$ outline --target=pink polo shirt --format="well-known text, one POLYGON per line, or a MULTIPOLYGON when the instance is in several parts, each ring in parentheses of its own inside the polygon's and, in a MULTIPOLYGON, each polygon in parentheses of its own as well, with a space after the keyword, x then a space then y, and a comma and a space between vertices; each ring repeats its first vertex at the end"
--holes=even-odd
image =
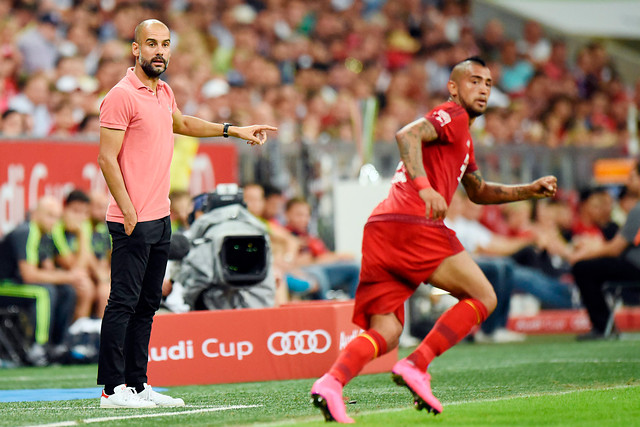
MULTIPOLYGON (((159 80, 157 86, 157 92, 155 96, 151 89, 143 84, 135 74, 133 67, 128 69, 126 76, 108 92, 100 107, 100 126, 125 131, 121 150, 118 159, 128 193, 136 210, 139 221, 150 221, 169 216, 170 204, 168 196, 170 189, 170 167, 174 146, 172 113, 177 107, 173 93, 168 84, 159 80)), ((107 212, 107 220, 124 223, 123 214, 112 195, 107 212)))

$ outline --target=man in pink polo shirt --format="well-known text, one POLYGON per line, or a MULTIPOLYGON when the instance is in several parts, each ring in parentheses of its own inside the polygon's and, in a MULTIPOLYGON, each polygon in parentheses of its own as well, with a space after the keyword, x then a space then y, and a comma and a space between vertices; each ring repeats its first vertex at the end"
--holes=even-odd
POLYGON ((135 66, 127 71, 126 75, 106 96, 100 107, 100 151, 98 161, 112 195, 107 213, 107 221, 113 243, 112 258, 111 291, 102 323, 97 383, 104 385, 100 406, 104 408, 140 408, 162 406, 184 406, 183 400, 170 397, 154 391, 147 383, 148 347, 153 317, 161 302, 161 287, 169 252, 171 229, 169 214, 170 165, 173 151, 173 133, 197 137, 233 136, 244 140, 253 145, 262 145, 267 140, 266 131, 276 131, 274 127, 262 125, 240 127, 209 122, 182 114, 178 108, 171 88, 158 77, 166 70, 170 57, 170 32, 166 25, 156 19, 142 21, 136 28, 132 51, 136 59, 135 66))

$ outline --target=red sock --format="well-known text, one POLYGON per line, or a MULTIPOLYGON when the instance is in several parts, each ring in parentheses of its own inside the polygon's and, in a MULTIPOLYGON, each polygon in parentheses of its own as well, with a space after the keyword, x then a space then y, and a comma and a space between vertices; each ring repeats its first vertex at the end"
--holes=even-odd
POLYGON ((426 371, 428 366, 435 357, 440 355, 453 346, 466 336, 474 326, 479 324, 486 320, 488 313, 486 308, 480 301, 473 299, 465 299, 460 301, 444 313, 438 320, 431 331, 416 349, 407 358, 419 369, 426 371))
POLYGON ((330 369, 329 374, 336 378, 342 385, 346 385, 349 381, 359 373, 365 365, 373 359, 386 353, 387 349, 387 345, 385 340, 376 330, 370 329, 353 339, 341 353, 330 369))

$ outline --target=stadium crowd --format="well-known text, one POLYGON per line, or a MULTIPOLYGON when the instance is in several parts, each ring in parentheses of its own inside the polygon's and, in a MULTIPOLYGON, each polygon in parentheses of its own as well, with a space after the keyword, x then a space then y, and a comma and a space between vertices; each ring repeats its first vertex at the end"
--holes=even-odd
POLYGON ((282 143, 305 141, 312 143, 332 138, 359 144, 362 138, 360 100, 377 99, 379 108, 374 140, 391 143, 399 126, 425 113, 446 98, 446 82, 451 66, 467 56, 480 55, 488 60, 495 82, 488 112, 474 127, 477 145, 525 143, 555 147, 564 145, 625 147, 628 139, 627 121, 629 105, 640 103, 640 84, 633 90, 623 84, 601 43, 589 43, 570 58, 565 40, 548 38, 539 22, 527 21, 519 38, 507 39, 502 22, 491 19, 479 33, 470 26, 470 0, 339 0, 319 2, 296 0, 148 0, 144 1, 54 0, 45 1, 0 0, 0 137, 97 138, 98 126, 97 114, 100 101, 131 64, 130 44, 136 23, 153 15, 172 27, 172 65, 164 77, 170 82, 182 111, 212 121, 237 123, 267 122, 277 124, 282 143))

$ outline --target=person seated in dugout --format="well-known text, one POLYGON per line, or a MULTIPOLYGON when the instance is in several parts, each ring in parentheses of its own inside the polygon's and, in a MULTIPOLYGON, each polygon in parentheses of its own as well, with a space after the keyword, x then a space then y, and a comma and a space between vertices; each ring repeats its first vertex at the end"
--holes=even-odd
POLYGON ((93 231, 90 216, 91 201, 88 195, 80 190, 73 190, 66 196, 61 220, 56 223, 52 230, 52 238, 54 242, 56 252, 55 261, 56 265, 66 270, 81 269, 87 274, 88 280, 75 285, 77 300, 74 315, 74 320, 84 319, 80 322, 93 316, 101 318, 108 299, 110 287, 108 266, 104 262, 100 262, 93 248, 93 231))
MULTIPOLYGON (((309 231, 311 218, 311 206, 304 198, 293 198, 287 202, 285 207, 286 227, 300 242, 300 247, 294 263, 308 279, 310 289, 314 297, 321 299, 354 298, 359 279, 360 269, 359 263, 355 261, 353 255, 330 251, 320 237, 313 234, 309 231)), ((288 278, 290 290, 293 288, 294 278, 288 278)))
MULTIPOLYGON (((91 229, 91 247, 98 261, 99 267, 102 272, 102 277, 106 277, 106 283, 110 282, 111 241, 111 239, 106 222, 106 213, 109 202, 108 196, 105 192, 97 191, 92 191, 89 196, 90 200, 89 221, 91 229)), ((95 312, 100 313, 104 312, 103 308, 97 307, 95 312)))
POLYGON ((58 200, 50 196, 46 196, 40 199, 29 220, 19 225, 5 237, 0 245, 0 301, 4 304, 17 305, 27 313, 34 331, 34 342, 27 355, 28 362, 37 365, 46 365, 51 358, 63 351, 65 336, 73 317, 76 299, 75 289, 82 287, 90 280, 84 268, 73 268, 69 270, 57 268, 54 263, 55 251, 54 243, 51 237, 51 231, 62 216, 62 206, 58 200))

